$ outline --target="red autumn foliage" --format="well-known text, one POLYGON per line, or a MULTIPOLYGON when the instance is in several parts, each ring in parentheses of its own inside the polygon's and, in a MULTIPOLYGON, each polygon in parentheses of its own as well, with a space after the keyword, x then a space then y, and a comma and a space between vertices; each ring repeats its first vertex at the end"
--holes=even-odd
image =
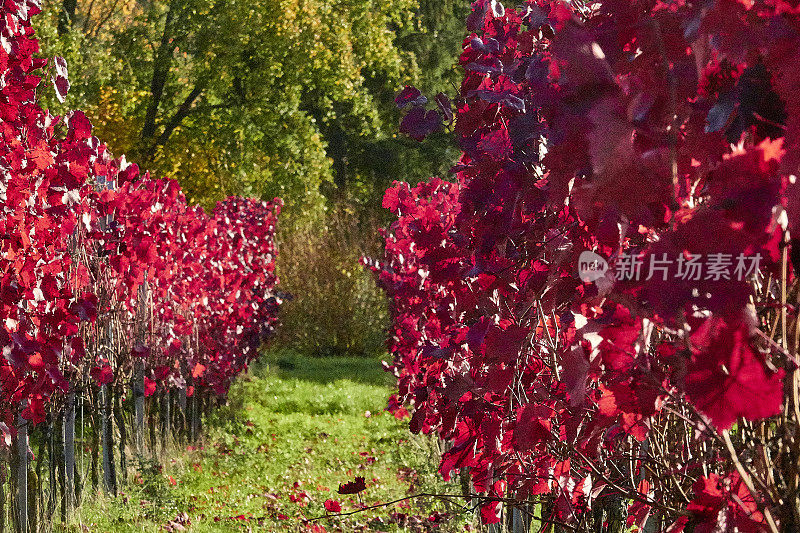
MULTIPOLYGON (((504 8, 495 0, 474 0, 460 62, 465 74, 455 105, 453 132, 463 151, 452 183, 436 179, 413 187, 395 182, 383 202, 397 217, 387 233, 383 260, 365 259, 392 301, 391 352, 399 389, 389 408, 411 410, 410 431, 435 434, 448 443, 439 469, 446 478, 459 469, 470 474, 473 491, 483 499, 482 519, 489 524, 500 520, 503 506, 540 501, 545 519, 594 532, 623 500, 629 508, 629 524, 655 531, 796 530, 800 507, 794 497, 800 454, 791 444, 800 431, 795 307, 800 289, 793 274, 800 265, 798 166, 800 162, 800 10, 792 3, 716 1, 710 3, 602 0, 590 6, 545 0, 528 0, 519 8, 504 8)), ((437 98, 437 110, 417 91, 406 87, 396 101, 407 110, 401 129, 417 139, 451 121, 437 98)))
POLYGON ((225 394, 232 379, 247 367, 275 326, 280 299, 276 290, 274 228, 282 203, 232 197, 218 204, 210 214, 188 204, 176 181, 152 179, 122 158, 113 158, 105 145, 92 135, 92 125, 80 110, 56 117, 39 105, 37 91, 49 90, 41 81, 49 72, 59 101, 68 97, 67 63, 58 56, 53 61, 35 56, 39 49, 29 19, 41 10, 35 0, 6 0, 1 7, 0 58, 0 232, 3 236, 0 257, 0 339, 4 355, 0 362, 0 443, 7 444, 18 406, 23 417, 37 423, 57 414, 64 396, 70 391, 82 393, 87 386, 103 385, 124 393, 138 363, 143 365, 142 387, 146 395, 172 389, 225 394))
POLYGON ((340 485, 338 491, 339 494, 344 495, 348 495, 357 494, 366 490, 365 478, 361 477, 356 477, 354 481, 351 481, 340 485))
POLYGON ((341 504, 335 500, 329 499, 324 502, 324 506, 326 510, 330 513, 340 513, 342 509, 341 504))

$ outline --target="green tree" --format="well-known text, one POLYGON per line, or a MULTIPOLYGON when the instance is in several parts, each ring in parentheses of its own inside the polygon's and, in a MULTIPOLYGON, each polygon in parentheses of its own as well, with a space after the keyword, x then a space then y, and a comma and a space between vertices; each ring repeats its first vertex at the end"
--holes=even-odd
POLYGON ((329 156, 343 141, 335 136, 338 128, 348 137, 377 138, 395 126, 386 122, 385 106, 377 99, 416 77, 412 56, 394 44, 396 30, 411 25, 416 0, 175 0, 132 3, 125 8, 106 6, 106 13, 99 13, 94 1, 50 2, 50 16, 42 23, 43 49, 50 55, 66 49, 74 90, 67 104, 87 108, 101 135, 119 152, 154 172, 177 177, 190 197, 207 204, 224 194, 238 193, 259 196, 282 195, 293 199, 300 211, 321 203, 320 186, 334 179, 337 159, 329 156), (381 80, 379 91, 374 80, 381 80))
MULTIPOLYGON (((372 136, 359 135, 353 127, 350 114, 344 113, 338 114, 336 119, 324 122, 322 128, 328 143, 328 155, 333 160, 337 198, 344 198, 348 204, 356 204, 367 217, 373 216, 387 187, 396 179, 415 183, 435 175, 446 178, 459 152, 450 135, 444 132, 430 136, 423 144, 397 133, 399 114, 392 101, 399 87, 382 76, 368 76, 364 81, 377 103, 383 126, 372 136)), ((461 0, 420 0, 414 5, 410 23, 394 28, 395 36, 394 44, 403 56, 412 62, 409 70, 416 75, 410 82, 431 97, 440 92, 455 94, 461 78, 457 58, 461 51, 464 34, 463 22, 469 11, 469 2, 461 0)), ((319 112, 314 99, 304 105, 314 115, 319 112)))
POLYGON ((387 315, 384 296, 376 290, 371 275, 358 265, 359 255, 379 253, 376 226, 387 220, 379 198, 394 179, 414 182, 436 175, 444 177, 459 152, 445 133, 419 143, 397 134, 400 115, 392 100, 403 84, 418 84, 430 97, 441 91, 452 92, 459 77, 453 67, 461 48, 461 26, 469 5, 459 0, 131 0, 44 0, 44 13, 36 23, 45 55, 63 55, 68 62, 72 87, 66 103, 61 105, 50 90, 48 106, 61 114, 72 107, 85 110, 95 126, 97 135, 116 152, 156 174, 177 177, 190 200, 207 207, 230 194, 269 198, 280 196, 287 202, 281 222, 280 272, 283 289, 298 296, 284 311, 280 340, 310 353, 370 353, 381 349, 387 315))

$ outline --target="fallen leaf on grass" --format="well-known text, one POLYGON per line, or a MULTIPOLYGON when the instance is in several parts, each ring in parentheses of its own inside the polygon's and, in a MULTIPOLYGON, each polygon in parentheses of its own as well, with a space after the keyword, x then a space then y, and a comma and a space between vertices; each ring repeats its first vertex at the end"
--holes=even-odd
POLYGON ((357 494, 365 490, 366 486, 364 477, 355 477, 355 480, 344 484, 340 484, 338 491, 339 494, 346 495, 357 494))
POLYGON ((331 513, 340 513, 342 508, 340 503, 335 500, 329 499, 325 501, 324 506, 326 510, 331 513))

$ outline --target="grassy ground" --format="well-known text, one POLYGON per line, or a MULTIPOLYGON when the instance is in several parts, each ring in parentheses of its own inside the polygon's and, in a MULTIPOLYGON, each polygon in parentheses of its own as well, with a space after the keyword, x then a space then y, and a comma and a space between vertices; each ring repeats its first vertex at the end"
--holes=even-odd
POLYGON ((325 500, 339 501, 343 513, 405 497, 418 492, 459 494, 458 486, 443 483, 435 472, 438 452, 430 439, 410 436, 406 421, 399 421, 383 410, 390 391, 390 376, 383 373, 378 360, 340 358, 308 359, 284 353, 270 355, 232 388, 228 405, 218 410, 207 423, 204 444, 175 451, 174 456, 140 463, 137 476, 117 499, 101 499, 83 506, 76 518, 78 529, 91 532, 190 531, 200 532, 251 531, 464 531, 467 517, 458 504, 428 498, 411 500, 349 516, 308 521, 326 515, 325 500), (358 496, 341 496, 337 492, 340 483, 351 481, 358 476, 365 478, 367 489, 358 496))

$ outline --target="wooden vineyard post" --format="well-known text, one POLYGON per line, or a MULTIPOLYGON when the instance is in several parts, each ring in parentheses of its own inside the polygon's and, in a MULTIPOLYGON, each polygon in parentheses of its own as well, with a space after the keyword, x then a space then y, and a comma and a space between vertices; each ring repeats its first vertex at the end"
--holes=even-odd
POLYGON ((188 364, 185 360, 181 362, 181 370, 186 382, 186 386, 182 391, 182 408, 185 415, 185 430, 188 442, 194 442, 196 435, 195 411, 197 391, 194 387, 194 380, 188 366, 188 364), (190 386, 193 390, 193 394, 189 397, 188 390, 190 386))
POLYGON ((65 474, 65 488, 64 486, 67 514, 69 515, 73 511, 76 502, 75 493, 75 420, 76 416, 75 395, 74 389, 67 394, 63 427, 63 442, 65 474))
MULTIPOLYGON (((65 451, 63 446, 64 442, 63 440, 65 417, 63 413, 58 413, 53 416, 53 426, 51 433, 53 443, 54 459, 53 479, 56 481, 51 485, 53 498, 56 499, 56 494, 60 495, 57 499, 60 519, 62 523, 66 523, 67 506, 66 493, 65 451)), ((54 512, 51 516, 55 516, 54 512)))
POLYGON ((195 439, 199 440, 201 437, 204 425, 203 424, 203 420, 205 400, 205 395, 203 390, 196 386, 194 397, 195 397, 195 422, 196 426, 195 433, 195 439))
POLYGON ((188 398, 189 404, 188 413, 189 411, 189 439, 192 443, 196 440, 198 427, 197 422, 197 390, 194 390, 194 393, 188 398))
POLYGON ((170 432, 171 418, 170 419, 171 396, 171 390, 168 389, 163 392, 161 399, 161 445, 162 453, 164 453, 167 449, 170 432))
MULTIPOLYGON (((137 356, 134 362, 134 370, 132 388, 134 399, 134 429, 136 453, 140 457, 144 455, 145 429, 145 400, 144 377, 144 362, 141 358, 137 356)), ((147 282, 147 276, 145 272, 145 277, 143 283, 139 286, 135 328, 136 328, 134 343, 139 346, 143 343, 145 335, 145 325, 147 294, 148 289, 147 282)))
POLYGON ((93 491, 97 492, 99 488, 99 454, 100 442, 97 426, 93 426, 91 434, 91 445, 90 450, 91 454, 90 461, 90 483, 93 491))
POLYGON ((4 450, 0 450, 0 533, 6 533, 6 499, 5 484, 7 480, 6 464, 8 459, 4 450))
POLYGON ((6 469, 6 466, 8 458, 4 450, 0 450, 0 533, 6 533, 6 495, 5 486, 8 477, 6 469))
POLYGON ((511 511, 511 533, 529 533, 531 528, 532 521, 530 516, 527 512, 526 514, 521 508, 514 506, 511 511))
POLYGON ((85 399, 88 393, 88 387, 85 381, 84 381, 79 398, 80 402, 80 448, 81 452, 80 457, 80 466, 76 462, 75 469, 75 490, 74 494, 76 507, 80 506, 83 498, 84 484, 86 482, 87 472, 85 469, 87 445, 85 430, 86 425, 84 413, 84 405, 85 399))
POLYGON ((38 497, 40 480, 35 471, 31 469, 30 461, 29 463, 28 478, 27 486, 28 490, 28 496, 27 500, 28 508, 28 528, 31 533, 36 533, 39 529, 38 525, 39 507, 40 503, 38 497))
POLYGON ((27 407, 27 400, 23 400, 20 410, 17 415, 17 430, 15 451, 17 455, 16 460, 16 484, 17 492, 16 496, 17 506, 16 512, 19 533, 28 533, 28 433, 28 422, 21 415, 22 410, 27 407))
POLYGON ((147 403, 148 407, 147 411, 150 452, 154 460, 158 458, 156 431, 156 421, 157 417, 156 408, 158 404, 157 398, 151 396, 147 403))
MULTIPOLYGON (((179 432, 178 437, 181 445, 185 444, 188 431, 187 408, 188 401, 186 385, 178 391, 178 418, 179 432)), ((186 371, 182 369, 182 375, 187 375, 186 371)), ((184 367, 186 363, 182 362, 180 366, 184 367)))
POLYGON ((180 409, 178 408, 178 404, 180 393, 179 389, 171 390, 169 395, 171 420, 170 421, 171 437, 176 443, 179 442, 180 422, 180 409))
MULTIPOLYGON (((189 422, 190 426, 190 438, 192 442, 196 442, 199 438, 200 424, 199 418, 200 414, 198 408, 200 388, 195 384, 193 375, 187 364, 187 382, 192 386, 193 392, 190 398, 189 414, 190 418, 189 422)), ((199 334, 195 325, 195 331, 193 337, 193 341, 195 345, 196 353, 200 354, 200 345, 199 334)))
POLYGON ((102 429, 102 453, 103 469, 104 487, 107 493, 115 496, 117 492, 116 479, 116 468, 114 460, 114 442, 112 416, 112 412, 111 389, 108 384, 103 384, 101 388, 100 414, 102 429))
POLYGON ((114 399, 112 408, 113 408, 114 419, 116 422, 119 433, 119 437, 118 448, 120 457, 119 460, 119 476, 123 483, 127 481, 128 467, 126 449, 126 445, 128 441, 127 429, 125 421, 120 397, 117 395, 114 399))
POLYGON ((144 393, 144 376, 143 361, 137 358, 134 363, 134 368, 132 388, 134 400, 134 432, 135 446, 137 455, 141 457, 144 452, 144 402, 145 398, 144 393))
MULTIPOLYGON (((36 506, 37 524, 46 522, 44 516, 51 516, 46 513, 47 509, 44 490, 44 478, 43 469, 46 452, 45 451, 48 445, 50 429, 47 425, 39 426, 40 435, 38 452, 36 455, 36 461, 33 473, 36 483, 35 497, 36 501, 36 506)), ((33 527, 30 529, 37 531, 33 527)))
POLYGON ((46 435, 48 459, 48 483, 50 488, 46 508, 47 516, 53 516, 55 512, 56 502, 56 490, 53 489, 56 487, 56 466, 59 462, 55 455, 55 435, 57 428, 57 417, 51 417, 50 423, 47 429, 46 435))
MULTIPOLYGON (((102 454, 103 482, 104 489, 108 494, 116 495, 117 491, 116 478, 116 467, 114 459, 113 410, 112 390, 107 382, 100 386, 98 402, 100 423, 100 442, 102 454)), ((110 361, 114 346, 113 326, 110 320, 105 326, 105 337, 101 343, 101 349, 105 349, 110 361)), ((98 192, 104 189, 114 189, 113 182, 104 180, 95 184, 95 188, 98 192)), ((99 220, 100 227, 103 231, 107 231, 113 219, 111 215, 107 215, 99 220)), ((96 480, 96 456, 93 456, 93 476, 96 480)))

